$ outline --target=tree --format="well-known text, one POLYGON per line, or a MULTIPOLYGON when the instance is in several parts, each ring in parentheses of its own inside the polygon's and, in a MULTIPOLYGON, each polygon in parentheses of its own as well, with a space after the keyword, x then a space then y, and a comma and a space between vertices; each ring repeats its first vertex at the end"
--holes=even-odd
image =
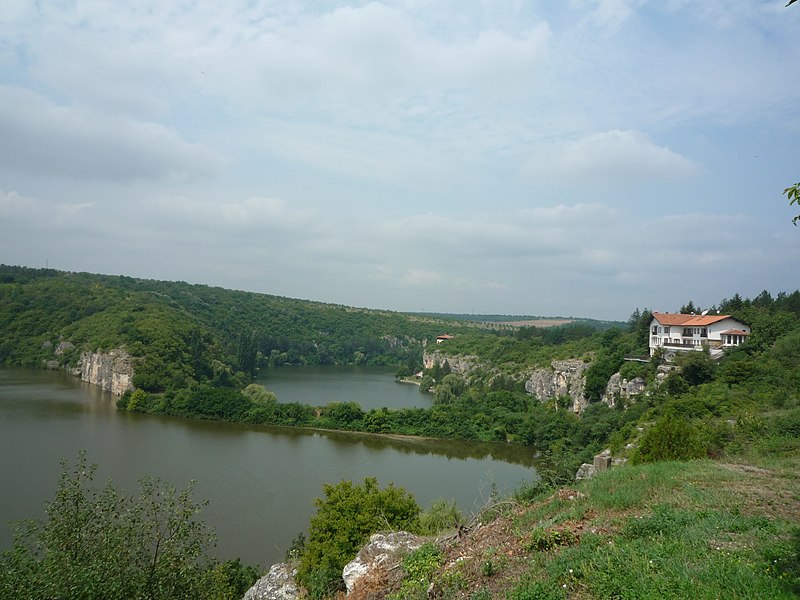
MULTIPOLYGON (((783 193, 786 195, 790 206, 794 204, 800 205, 800 181, 791 186, 786 188, 783 193)), ((792 223, 796 226, 798 221, 800 218, 799 214, 792 219, 792 223)))
POLYGON ((695 314, 701 312, 701 308, 694 306, 693 301, 690 300, 687 304, 681 307, 678 313, 685 314, 695 314))
POLYGON ((637 307, 630 316, 627 322, 628 327, 628 331, 635 332, 642 314, 639 308, 637 307))
POLYGON ((310 522, 308 539, 305 545, 298 570, 298 580, 306 586, 313 597, 321 598, 342 587, 341 573, 344 565, 354 558, 360 548, 375 531, 391 529, 413 529, 419 526, 420 508, 412 495, 392 484, 381 490, 375 478, 365 478, 363 485, 355 485, 347 480, 335 485, 327 484, 323 486, 325 498, 315 500, 317 512, 310 522))
MULTIPOLYGON (((229 580, 226 573, 237 579, 246 571, 216 564, 205 552, 213 545, 215 537, 196 516, 203 505, 192 500, 192 483, 180 492, 161 480, 150 478, 141 479, 139 495, 121 496, 110 482, 100 491, 90 488, 97 465, 90 465, 82 451, 72 471, 62 460, 62 472, 54 500, 47 505, 45 522, 29 522, 18 527, 13 549, 0 554, 0 597, 7 598, 91 599, 112 598, 163 599, 172 598, 234 598, 245 582, 229 580)), ((250 568, 249 585, 255 580, 250 568)))
POLYGON ((237 362, 239 369, 250 377, 255 376, 256 366, 256 342, 255 331, 251 331, 250 333, 240 332, 237 343, 237 362))
POLYGON ((242 390, 241 394, 250 400, 253 404, 261 406, 271 405, 277 403, 277 397, 275 393, 267 390, 260 384, 253 383, 248 385, 242 390))
POLYGON ((694 351, 682 353, 676 361, 681 367, 681 375, 689 385, 694 386, 709 382, 713 379, 716 367, 716 363, 711 359, 709 353, 705 351, 700 352, 694 351))

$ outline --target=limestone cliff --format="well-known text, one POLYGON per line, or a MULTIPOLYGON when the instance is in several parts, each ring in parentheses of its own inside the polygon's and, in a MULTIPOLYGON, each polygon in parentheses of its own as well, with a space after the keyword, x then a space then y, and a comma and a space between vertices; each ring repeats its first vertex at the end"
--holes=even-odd
POLYGON ((105 353, 82 352, 76 371, 78 371, 82 380, 98 386, 117 395, 121 395, 133 387, 132 381, 133 375, 133 365, 131 357, 124 350, 115 349, 105 353))
POLYGON ((423 364, 425 369, 430 369, 434 367, 437 362, 442 366, 446 361, 449 365, 452 373, 463 376, 468 375, 470 371, 477 367, 481 366, 480 360, 477 356, 467 355, 447 355, 437 351, 425 352, 423 355, 423 364))
POLYGON ((585 396, 585 378, 584 374, 590 365, 581 359, 570 359, 566 360, 554 360, 549 368, 539 368, 532 371, 525 382, 525 391, 543 402, 569 395, 572 401, 571 410, 578 414, 587 406, 588 402, 585 396))
POLYGON ((611 376, 607 385, 605 392, 602 396, 601 401, 608 405, 609 407, 614 408, 618 400, 629 400, 643 393, 645 389, 646 384, 645 380, 640 377, 633 378, 630 381, 622 378, 619 372, 611 376))

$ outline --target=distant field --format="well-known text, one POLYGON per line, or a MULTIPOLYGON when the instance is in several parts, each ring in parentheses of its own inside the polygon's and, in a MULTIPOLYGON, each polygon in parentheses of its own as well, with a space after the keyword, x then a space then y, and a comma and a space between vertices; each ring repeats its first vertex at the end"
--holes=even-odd
POLYGON ((533 319, 529 320, 524 320, 505 322, 502 324, 520 327, 527 327, 532 326, 542 328, 559 326, 567 324, 574 323, 576 319, 533 319))

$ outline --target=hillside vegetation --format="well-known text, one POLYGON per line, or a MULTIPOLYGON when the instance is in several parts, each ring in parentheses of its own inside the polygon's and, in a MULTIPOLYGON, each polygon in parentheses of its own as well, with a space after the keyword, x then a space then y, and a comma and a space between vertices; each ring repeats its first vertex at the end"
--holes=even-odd
POLYGON ((104 351, 122 346, 137 359, 135 387, 151 392, 185 388, 192 382, 225 386, 232 376, 242 388, 258 367, 311 364, 344 364, 399 365, 408 362, 416 366, 421 360, 421 341, 442 333, 444 327, 453 332, 467 331, 466 325, 387 311, 369 310, 177 282, 168 282, 18 267, 0 266, 0 360, 10 364, 38 367, 53 359, 53 347, 66 340, 76 347, 59 358, 62 364, 74 363, 80 350, 104 351))
MULTIPOLYGON (((524 444, 539 456, 539 480, 527 483, 510 499, 496 499, 474 520, 461 519, 452 505, 442 501, 423 513, 402 489, 380 490, 376 481, 326 486, 306 542, 301 537, 289 553, 301 564, 300 579, 316 598, 334 596, 341 587, 341 566, 381 523, 429 534, 461 524, 446 544, 439 538, 408 557, 402 568, 366 589, 364 598, 536 598, 784 598, 800 592, 800 545, 797 474, 800 452, 800 292, 723 300, 716 309, 750 324, 750 340, 715 363, 706 352, 687 352, 668 366, 658 356, 635 363, 624 359, 646 355, 650 312, 636 310, 624 327, 595 327, 579 322, 551 328, 517 327, 489 329, 449 320, 302 301, 194 285, 1 266, 0 277, 0 362, 39 367, 55 359, 62 367, 76 363, 80 351, 123 347, 135 358, 135 391, 122 396, 117 405, 126 410, 198 418, 524 444), (292 365, 342 363, 395 365, 403 375, 420 369, 424 342, 444 331, 456 337, 434 347, 443 360, 425 370, 420 390, 434 389, 431 409, 365 410, 355 403, 333 403, 318 407, 279 403, 273 394, 250 382, 256 369, 292 365), (524 392, 523 379, 528 370, 565 357, 585 362, 586 408, 577 416, 563 397, 544 402, 524 392), (577 466, 605 448, 629 463, 578 486, 573 483, 577 466), (645 393, 610 406, 600 400, 610 376, 618 371, 625 379, 642 378, 645 393), (476 365, 466 373, 452 372, 448 359, 473 356, 476 365)), ((70 549, 56 520, 51 540, 46 526, 28 531, 13 554, 1 557, 15 569, 3 585, 34 586, 40 574, 58 588, 58 568, 48 572, 47 543, 70 549)), ((212 565, 191 575, 188 586, 211 576, 230 592, 253 577, 249 567, 212 565)), ((127 503, 109 491, 108 504, 89 495, 87 507, 124 526, 111 507, 127 503)), ((95 568, 95 545, 88 545, 87 568, 95 568)), ((690 301, 681 311, 700 311, 690 301)))

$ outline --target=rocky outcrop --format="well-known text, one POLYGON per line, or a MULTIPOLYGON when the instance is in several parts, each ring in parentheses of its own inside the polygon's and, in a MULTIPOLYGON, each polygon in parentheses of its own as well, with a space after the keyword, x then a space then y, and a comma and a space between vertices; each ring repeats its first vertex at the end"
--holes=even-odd
POLYGON ((82 352, 77 369, 82 380, 91 383, 115 394, 120 395, 133 388, 133 365, 131 357, 124 350, 117 349, 104 353, 82 352))
POLYGON ((355 559, 344 567, 343 577, 348 593, 352 592, 354 588, 361 579, 379 569, 387 571, 397 566, 405 555, 423 545, 426 539, 406 532, 397 532, 395 533, 379 533, 371 536, 368 544, 361 549, 355 559))
POLYGON ((300 589, 294 579, 297 571, 289 563, 279 563, 272 566, 267 574, 259 579, 246 593, 243 600, 294 600, 300 597, 300 589))
POLYGON ((431 369, 437 364, 442 365, 447 362, 452 373, 463 376, 468 374, 472 370, 481 365, 479 357, 470 355, 449 355, 436 351, 431 352, 425 352, 423 355, 423 364, 425 369, 431 369))
POLYGON ((647 384, 644 379, 640 377, 633 378, 630 381, 622 378, 619 371, 610 377, 605 391, 600 400, 610 407, 614 409, 618 400, 628 400, 637 396, 643 393, 647 384))
POLYGON ((576 413, 580 413, 587 406, 588 402, 585 396, 585 378, 584 374, 590 365, 580 359, 553 361, 550 368, 540 368, 533 371, 525 382, 525 391, 534 396, 542 402, 553 400, 565 396, 570 396, 572 403, 571 409, 576 413))
POLYGON ((69 351, 73 350, 75 346, 71 342, 61 340, 54 350, 54 355, 60 356, 69 351))

